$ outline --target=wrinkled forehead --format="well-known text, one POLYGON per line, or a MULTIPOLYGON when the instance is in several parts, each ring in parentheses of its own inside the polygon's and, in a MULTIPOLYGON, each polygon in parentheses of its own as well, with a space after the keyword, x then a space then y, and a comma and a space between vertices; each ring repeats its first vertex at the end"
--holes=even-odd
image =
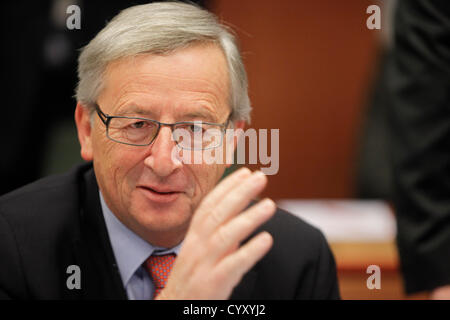
POLYGON ((177 50, 169 54, 141 54, 116 60, 108 64, 104 77, 104 88, 100 96, 108 100, 108 104, 116 106, 122 99, 136 98, 140 95, 148 97, 182 97, 188 99, 202 99, 211 104, 219 106, 229 103, 229 74, 225 56, 220 48, 215 45, 197 45, 177 50))

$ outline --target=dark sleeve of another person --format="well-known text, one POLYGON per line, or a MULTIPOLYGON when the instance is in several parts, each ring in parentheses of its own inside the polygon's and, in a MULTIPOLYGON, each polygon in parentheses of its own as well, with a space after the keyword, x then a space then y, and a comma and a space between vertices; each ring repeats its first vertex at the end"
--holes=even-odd
POLYGON ((394 45, 388 68, 388 83, 390 102, 391 151, 394 173, 394 203, 397 215, 398 229, 397 240, 406 292, 411 293, 429 290, 441 286, 450 284, 450 1, 409 0, 399 1, 394 23, 395 37, 394 45))

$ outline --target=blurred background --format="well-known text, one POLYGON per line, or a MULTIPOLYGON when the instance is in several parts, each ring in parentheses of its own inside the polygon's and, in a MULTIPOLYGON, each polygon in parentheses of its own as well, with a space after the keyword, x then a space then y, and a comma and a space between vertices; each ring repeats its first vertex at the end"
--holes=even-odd
MULTIPOLYGON (((391 169, 389 164, 388 137, 385 119, 386 105, 383 94, 383 65, 391 34, 391 15, 396 1, 355 0, 333 1, 284 0, 280 1, 205 0, 196 2, 217 14, 221 21, 233 28, 237 33, 249 78, 250 97, 254 108, 251 128, 280 129, 279 172, 269 178, 269 184, 264 194, 323 230, 332 246, 338 266, 342 297, 348 299, 404 299, 395 246, 395 221, 389 201, 391 194, 391 169), (380 266, 382 273, 382 289, 368 290, 366 268, 372 264, 380 266), (366 28, 367 7, 374 4, 381 7, 381 30, 366 28)), ((3 108, 0 195, 46 175, 62 172, 81 161, 73 116, 76 102, 72 97, 76 83, 77 52, 121 9, 148 1, 68 1, 62 0, 31 2, 19 0, 1 3, 1 31, 3 40, 1 66, 3 108), (81 30, 66 28, 67 7, 73 3, 81 7, 81 30)))

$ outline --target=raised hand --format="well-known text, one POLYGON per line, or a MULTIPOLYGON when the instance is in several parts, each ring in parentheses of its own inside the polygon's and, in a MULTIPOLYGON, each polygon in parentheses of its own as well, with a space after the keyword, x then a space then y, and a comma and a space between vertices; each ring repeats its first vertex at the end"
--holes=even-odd
POLYGON ((182 248, 176 260, 166 286, 157 298, 162 299, 228 299, 233 289, 240 281, 245 273, 255 265, 271 248, 273 241, 271 235, 266 232, 262 232, 252 238, 242 246, 239 245, 259 226, 272 217, 276 209, 274 202, 269 199, 265 199, 245 210, 251 200, 263 190, 267 183, 267 178, 263 173, 258 171, 253 173, 247 168, 242 168, 229 176, 216 186, 203 200, 194 214, 182 248))

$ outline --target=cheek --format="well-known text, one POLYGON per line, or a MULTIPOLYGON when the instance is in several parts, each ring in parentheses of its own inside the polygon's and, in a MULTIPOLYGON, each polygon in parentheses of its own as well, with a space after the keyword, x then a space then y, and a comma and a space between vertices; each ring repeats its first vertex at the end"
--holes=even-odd
POLYGON ((101 168, 103 175, 106 179, 111 180, 114 176, 113 174, 116 170, 116 164, 121 163, 119 158, 121 155, 117 152, 116 147, 114 142, 102 136, 99 136, 98 139, 93 140, 93 154, 94 162, 97 168, 101 168))
POLYGON ((127 171, 130 167, 134 166, 136 162, 140 160, 139 155, 141 154, 137 150, 132 147, 115 142, 106 137, 106 132, 102 131, 97 128, 93 142, 93 147, 94 161, 95 161, 103 166, 105 170, 109 170, 109 177, 115 177, 113 173, 127 171))
POLYGON ((121 198, 120 202, 124 202, 122 198, 129 196, 131 190, 133 189, 139 175, 143 166, 138 163, 142 163, 141 154, 135 150, 129 150, 128 146, 119 144, 110 140, 106 137, 101 135, 93 141, 94 159, 94 164, 96 168, 96 172, 100 172, 103 181, 102 186, 107 189, 107 192, 116 198, 121 198))
POLYGON ((92 144, 94 160, 98 162, 107 160, 114 150, 114 144, 116 143, 107 138, 105 128, 103 127, 95 126, 92 135, 92 144))

